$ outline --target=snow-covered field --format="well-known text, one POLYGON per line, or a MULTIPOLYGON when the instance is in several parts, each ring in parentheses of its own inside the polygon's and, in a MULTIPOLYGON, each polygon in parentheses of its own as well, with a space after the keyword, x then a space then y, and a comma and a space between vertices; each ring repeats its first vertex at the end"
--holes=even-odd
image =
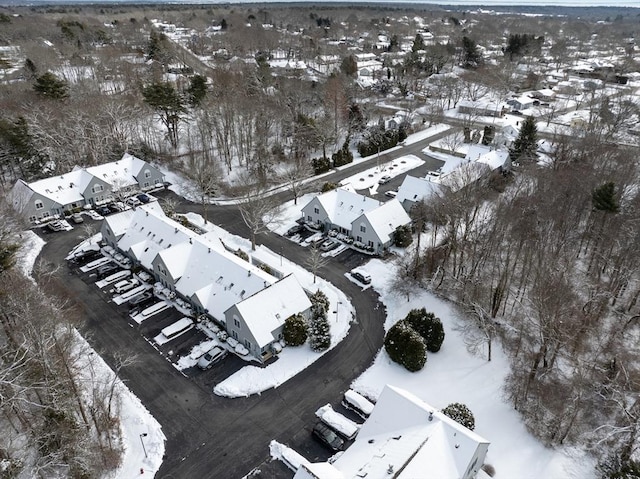
POLYGON ((371 195, 376 194, 379 185, 378 181, 384 176, 396 177, 422 165, 425 162, 414 155, 407 155, 379 165, 347 178, 340 182, 341 185, 350 185, 357 190, 368 188, 371 195))
MULTIPOLYGON (((117 387, 120 392, 120 402, 119 406, 121 431, 124 453, 120 467, 115 471, 104 476, 105 479, 120 479, 137 477, 143 474, 153 477, 158 470, 162 462, 165 448, 165 438, 160 425, 139 400, 124 384, 120 379, 116 379, 117 387)), ((32 279, 32 271, 37 257, 45 243, 41 238, 31 231, 25 231, 20 234, 24 244, 19 253, 17 267, 27 276, 32 279)), ((84 348, 89 351, 90 365, 87 369, 92 371, 92 375, 105 383, 111 381, 114 373, 98 354, 91 354, 91 347, 78 332, 80 347, 84 348)))
POLYGON ((455 329, 458 319, 455 309, 448 303, 427 292, 413 295, 410 300, 393 294, 389 287, 393 272, 388 263, 375 259, 360 268, 371 274, 373 287, 379 292, 387 310, 385 329, 389 329, 397 320, 404 318, 411 309, 424 307, 441 318, 445 328, 446 336, 441 350, 437 353, 429 354, 425 369, 413 374, 390 360, 384 350, 379 353, 373 365, 352 384, 354 390, 376 399, 386 383, 406 389, 435 407, 442 408, 453 402, 464 402, 474 414, 476 422, 475 432, 488 439, 491 443, 486 461, 496 468, 495 479, 594 479, 594 461, 582 451, 569 448, 551 449, 545 447, 528 432, 521 421, 517 412, 503 399, 502 386, 509 367, 508 360, 499 347, 494 347, 492 362, 469 354, 460 332, 455 329))

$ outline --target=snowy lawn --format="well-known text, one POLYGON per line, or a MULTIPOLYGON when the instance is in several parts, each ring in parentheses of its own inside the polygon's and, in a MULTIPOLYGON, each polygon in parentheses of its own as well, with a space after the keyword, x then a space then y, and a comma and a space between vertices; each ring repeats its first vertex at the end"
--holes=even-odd
MULTIPOLYGON (((209 222, 205 223, 200 215, 190 213, 185 215, 190 222, 208 231, 212 231, 221 238, 225 245, 235 250, 239 248, 248 253, 252 259, 268 265, 271 269, 280 273, 284 276, 293 273, 304 289, 313 292, 319 289, 325 293, 331 305, 328 316, 331 327, 331 349, 337 345, 348 333, 354 310, 346 295, 330 283, 319 278, 314 282, 312 273, 263 246, 258 246, 256 251, 251 251, 250 241, 236 236, 209 222)), ((225 380, 216 385, 214 393, 221 396, 232 397, 244 397, 277 387, 308 367, 325 353, 314 353, 307 344, 300 347, 285 347, 279 355, 277 361, 265 367, 246 366, 225 380)))
MULTIPOLYGON (((137 477, 144 473, 153 477, 159 469, 163 459, 166 439, 160 425, 139 400, 124 384, 120 379, 116 379, 116 386, 120 393, 120 401, 119 408, 121 435, 124 452, 121 465, 116 471, 104 476, 106 479, 129 478, 137 477)), ((31 231, 25 231, 20 234, 24 244, 18 255, 17 267, 28 277, 33 281, 32 272, 35 261, 45 243, 41 238, 31 231)), ((88 351, 87 358, 88 366, 85 371, 90 371, 93 376, 104 382, 112 381, 114 373, 98 354, 92 354, 93 350, 78 332, 80 347, 88 351)), ((86 241, 82 247, 76 248, 75 252, 90 246, 93 241, 86 241)))
POLYGON ((522 423, 517 412, 503 400, 502 386, 509 369, 508 359, 497 346, 493 350, 493 360, 489 362, 468 352, 460 333, 455 329, 458 319, 455 309, 451 305, 427 292, 413 295, 408 303, 406 296, 400 297, 393 294, 388 287, 394 271, 387 263, 374 259, 361 268, 371 275, 374 288, 380 293, 388 314, 385 326, 387 330, 398 320, 404 318, 411 309, 424 307, 442 319, 446 334, 442 349, 437 353, 429 353, 425 369, 416 373, 410 373, 401 366, 391 361, 384 350, 379 353, 372 366, 353 383, 353 389, 372 398, 377 398, 386 383, 406 389, 437 408, 443 408, 453 402, 462 402, 469 406, 475 417, 476 432, 491 442, 486 462, 496 467, 495 479, 585 479, 594 478, 594 460, 581 451, 568 448, 550 449, 545 447, 528 432, 522 423))

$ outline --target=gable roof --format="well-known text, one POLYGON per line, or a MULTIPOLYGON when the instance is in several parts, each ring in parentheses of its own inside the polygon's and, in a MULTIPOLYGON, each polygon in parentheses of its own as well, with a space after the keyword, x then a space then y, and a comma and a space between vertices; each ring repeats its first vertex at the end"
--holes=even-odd
POLYGON ((316 198, 320 203, 327 213, 328 218, 331 223, 343 228, 350 230, 353 221, 362 214, 375 209, 381 204, 378 201, 363 195, 341 188, 333 190, 317 196, 316 198))
POLYGON ((366 217, 381 242, 387 244, 391 239, 391 235, 396 228, 401 225, 405 225, 410 223, 411 219, 397 199, 393 199, 374 209, 361 215, 366 217))
POLYGON ((83 193, 92 178, 90 174, 83 170, 76 170, 61 175, 43 179, 27 184, 28 187, 33 191, 52 201, 61 205, 67 205, 76 202, 84 202, 83 193))
POLYGON ((108 163, 86 168, 87 172, 104 181, 111 185, 116 190, 124 187, 138 185, 136 178, 147 162, 127 153, 125 153, 121 159, 117 161, 108 163))
POLYGON ((509 156, 509 152, 505 150, 498 150, 490 146, 475 144, 471 144, 468 148, 465 159, 469 161, 474 161, 485 164, 493 170, 503 166, 506 162, 509 156))
MULTIPOLYGON (((488 447, 488 441, 449 418, 409 392, 387 385, 381 394, 372 413, 362 426, 355 442, 332 463, 347 479, 362 477, 369 479, 388 479, 390 469, 398 479, 457 479, 464 477, 478 451, 483 455, 488 447)), ((482 464, 481 459, 477 464, 477 470, 482 464)))
POLYGON ((239 312, 242 316, 260 348, 265 346, 277 339, 272 333, 284 324, 285 319, 295 314, 305 311, 311 307, 311 303, 300 284, 291 273, 277 282, 265 288, 236 305, 239 312))
POLYGON ((418 202, 424 199, 428 199, 441 193, 443 189, 443 186, 437 183, 428 180, 424 178, 418 178, 408 175, 404 179, 398 191, 396 198, 401 204, 405 201, 418 202))

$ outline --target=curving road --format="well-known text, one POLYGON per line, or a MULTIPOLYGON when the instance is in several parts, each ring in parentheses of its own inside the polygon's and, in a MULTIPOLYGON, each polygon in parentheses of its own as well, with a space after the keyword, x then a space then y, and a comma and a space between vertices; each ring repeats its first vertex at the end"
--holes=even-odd
MULTIPOLYGON (((310 431, 315 420, 314 411, 328 402, 337 405, 352 381, 370 365, 383 342, 385 313, 373 289, 362 290, 343 275, 366 258, 359 255, 344 252, 317 272, 348 295, 357 313, 357 320, 344 340, 310 367, 278 388, 250 398, 228 399, 215 396, 211 391, 211 380, 203 372, 200 377, 185 378, 142 338, 139 331, 129 325, 122 307, 117 307, 86 278, 70 271, 63 258, 81 239, 75 231, 45 235, 47 242, 40 256, 52 266, 60 266, 60 273, 54 281, 41 281, 42 286, 74 303, 85 320, 79 328, 92 345, 111 366, 115 365, 114 355, 137 355, 138 361, 121 371, 121 377, 160 423, 167 438, 165 459, 156 477, 163 478, 240 478, 259 466, 263 472, 252 477, 291 477, 291 473, 280 466, 269 464, 269 442, 273 439, 290 445, 310 460, 325 460, 329 454, 310 439, 310 431)), ((303 265, 307 253, 303 247, 271 233, 258 236, 258 241, 292 261, 303 265)), ((209 208, 209 219, 233 233, 246 237, 248 232, 235 208, 218 206, 209 208)), ((397 151, 380 155, 379 161, 388 161, 408 153, 419 153, 433 137, 397 151)), ((326 177, 322 181, 338 181, 376 163, 375 158, 326 177)), ((182 200, 178 208, 183 211, 199 211, 201 207, 182 200)), ((438 164, 433 161, 422 168, 432 169, 438 164)), ((291 195, 279 193, 283 202, 291 195)))

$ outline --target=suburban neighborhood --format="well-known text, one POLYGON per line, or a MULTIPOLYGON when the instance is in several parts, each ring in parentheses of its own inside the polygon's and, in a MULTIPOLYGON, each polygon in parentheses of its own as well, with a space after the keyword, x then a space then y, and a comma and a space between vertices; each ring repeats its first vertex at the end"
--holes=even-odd
POLYGON ((215 477, 305 479, 412 478, 445 479, 568 478, 607 479, 640 477, 637 343, 640 288, 637 230, 640 81, 637 6, 494 5, 490 7, 419 5, 90 5, 24 5, 0 4, 0 102, 0 173, 3 195, 0 235, 0 469, 2 477, 215 477))

